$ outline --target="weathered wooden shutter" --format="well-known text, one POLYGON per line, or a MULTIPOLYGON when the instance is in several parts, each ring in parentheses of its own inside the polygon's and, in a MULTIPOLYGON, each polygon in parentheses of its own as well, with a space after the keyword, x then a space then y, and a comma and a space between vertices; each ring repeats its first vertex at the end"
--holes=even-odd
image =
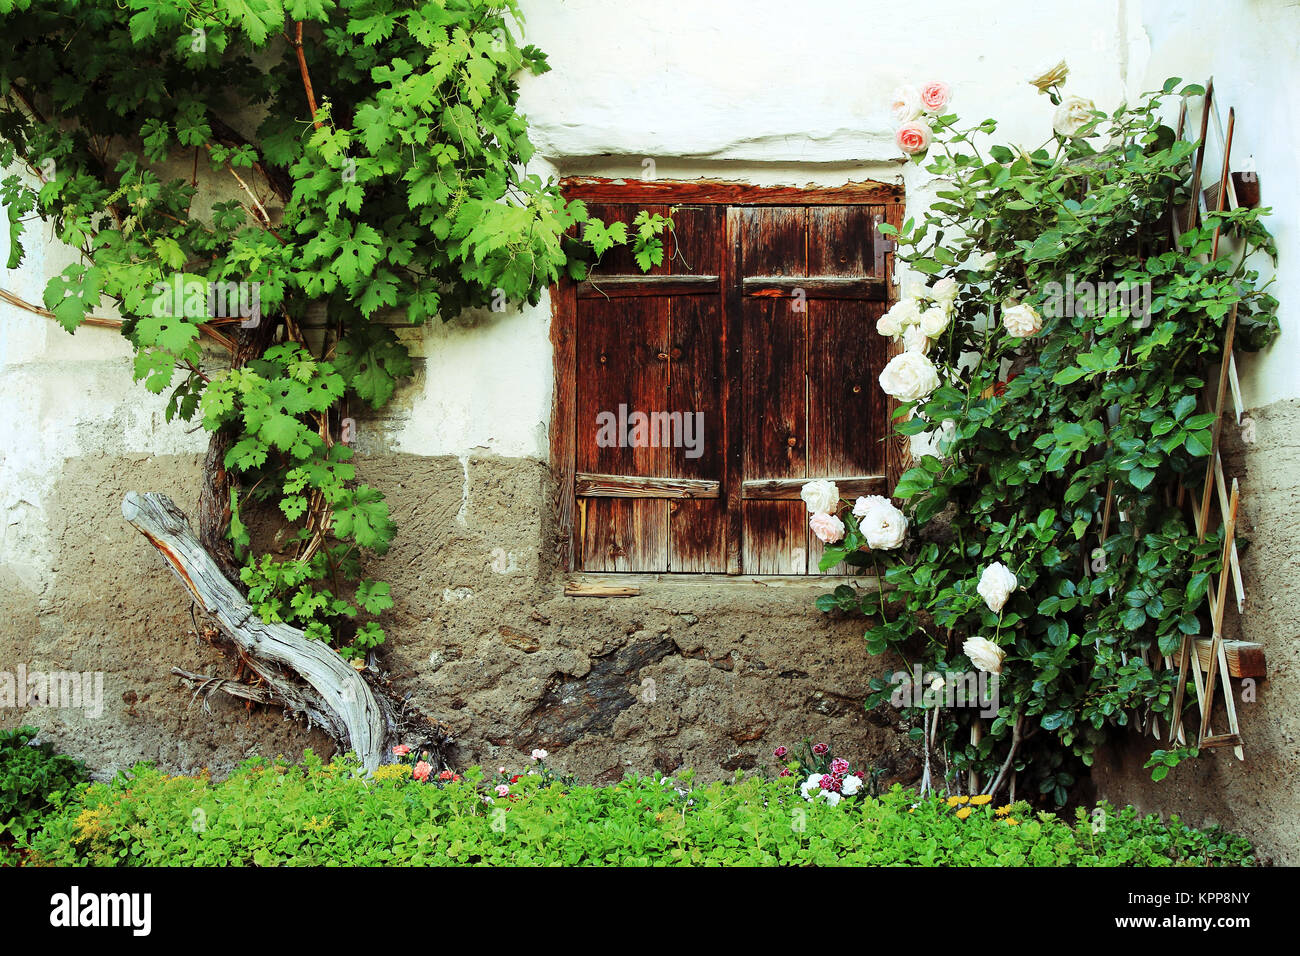
MULTIPOLYGON (((557 332, 557 350, 573 356, 572 396, 557 396, 556 408, 573 414, 572 489, 560 506, 562 525, 571 516, 575 568, 588 571, 719 572, 758 574, 817 574, 822 547, 810 533, 799 489, 809 477, 833 477, 847 497, 892 489, 903 459, 897 440, 887 439, 890 405, 875 381, 892 348, 874 329, 887 301, 888 248, 875 230, 883 220, 899 224, 900 204, 764 205, 721 201, 672 206, 675 227, 662 265, 642 275, 627 249, 612 250, 588 280, 564 291, 560 308, 572 314, 571 326, 557 332), (599 413, 633 412, 703 413, 703 454, 689 458, 684 447, 602 447, 597 441, 599 413)), ((667 214, 669 205, 589 201, 590 212, 604 220, 629 222, 640 209, 667 214)))
MULTIPOLYGON (((663 264, 644 276, 636 268, 627 249, 616 249, 576 292, 576 491, 582 569, 592 571, 724 571, 725 512, 720 494, 723 453, 721 360, 723 343, 721 289, 718 271, 723 248, 722 209, 716 206, 677 207, 663 264), (702 415, 703 432, 699 457, 689 457, 685 447, 599 447, 597 416, 606 412, 621 419, 620 413, 702 415)), ((642 208, 667 214, 667 207, 591 203, 590 211, 606 221, 628 221, 642 208)))

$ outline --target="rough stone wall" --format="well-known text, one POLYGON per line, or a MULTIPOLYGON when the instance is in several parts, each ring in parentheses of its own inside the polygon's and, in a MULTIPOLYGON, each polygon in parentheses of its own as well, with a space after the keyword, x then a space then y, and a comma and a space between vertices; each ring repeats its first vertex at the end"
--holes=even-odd
MULTIPOLYGON (((1174 769, 1163 781, 1154 784, 1143 764, 1157 741, 1133 735, 1100 756, 1092 775, 1099 794, 1119 803, 1131 803, 1145 811, 1177 814, 1196 825, 1218 823, 1253 839, 1267 857, 1284 865, 1300 865, 1300 818, 1296 813, 1295 771, 1300 764, 1300 715, 1290 691, 1300 677, 1300 646, 1297 642, 1295 585, 1300 578, 1300 548, 1296 541, 1296 520, 1300 505, 1300 400, 1278 402, 1251 412, 1241 430, 1229 416, 1224 427, 1224 473, 1239 478, 1242 495, 1239 516, 1238 542, 1247 601, 1244 614, 1238 619, 1230 596, 1227 637, 1263 643, 1268 663, 1268 676, 1256 683, 1252 702, 1238 679, 1232 682, 1245 750, 1245 762, 1236 760, 1230 749, 1210 750, 1174 769)), ((1226 731, 1220 709, 1215 731, 1226 731)))
MULTIPOLYGON (((387 663, 400 689, 452 726, 458 742, 457 762, 519 766, 533 747, 546 747, 558 768, 587 780, 614 781, 625 773, 694 767, 702 780, 771 764, 770 750, 808 735, 833 741, 839 751, 885 766, 888 778, 912 779, 920 769, 893 726, 862 711, 868 680, 888 666, 865 653, 861 621, 831 621, 811 608, 818 586, 645 584, 641 595, 623 600, 563 597, 563 578, 548 561, 554 547, 548 470, 538 460, 382 455, 365 459, 361 477, 388 493, 401 538, 373 572, 393 582, 397 605, 390 615, 387 663)), ((127 490, 160 490, 189 506, 199 475, 199 456, 69 458, 52 495, 53 576, 37 595, 8 576, 0 580, 0 662, 24 662, 30 670, 104 671, 104 714, 95 720, 78 710, 40 707, 0 713, 0 727, 32 722, 103 776, 147 758, 173 771, 226 770, 252 753, 298 755, 304 746, 332 753, 331 741, 264 710, 251 712, 218 696, 206 708, 168 672, 172 666, 229 677, 230 663, 196 639, 184 594, 150 546, 120 518, 120 500, 127 490)))

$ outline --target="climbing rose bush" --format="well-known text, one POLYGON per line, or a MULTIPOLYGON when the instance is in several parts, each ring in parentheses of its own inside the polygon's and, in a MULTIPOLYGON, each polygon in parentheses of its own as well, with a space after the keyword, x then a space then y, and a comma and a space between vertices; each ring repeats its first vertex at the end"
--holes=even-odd
MULTIPOLYGON (((1000 675, 996 718, 981 718, 973 707, 904 707, 917 739, 938 719, 931 753, 942 756, 938 772, 953 782, 972 770, 988 785, 1005 765, 1025 791, 1062 804, 1102 741, 1141 714, 1168 729, 1177 673, 1165 663, 1186 636, 1206 634, 1205 594, 1219 567, 1220 540, 1215 531, 1199 542, 1179 485, 1197 499, 1213 443, 1213 417, 1200 406, 1205 370, 1221 358, 1227 322, 1235 311, 1237 347, 1259 350, 1277 335, 1276 301, 1263 290, 1257 268, 1276 253, 1258 208, 1212 212, 1188 229, 1186 206, 1195 144, 1179 139, 1166 122, 1179 97, 1204 93, 1177 80, 1105 114, 1084 97, 1061 91, 1069 68, 1056 62, 1029 80, 1051 100, 1042 117, 1042 145, 997 144, 994 119, 964 126, 945 106, 952 94, 938 84, 896 91, 892 105, 900 149, 935 178, 935 199, 920 216, 893 230, 906 291, 876 326, 904 347, 880 374, 880 388, 898 401, 894 429, 913 440, 914 464, 891 491, 897 520, 872 506, 836 502, 819 486, 816 525, 838 516, 845 533, 823 550, 822 570, 843 563, 876 570, 882 590, 843 584, 816 602, 821 611, 867 616, 867 647, 941 676, 980 670, 1000 675), (1179 247, 1170 244, 1170 208, 1180 211, 1179 247), (1218 233, 1220 256, 1209 260, 1218 233)), ((876 679, 866 706, 885 706, 896 690, 888 679, 876 679)), ((1181 749, 1153 757, 1163 770, 1194 752, 1181 749)))

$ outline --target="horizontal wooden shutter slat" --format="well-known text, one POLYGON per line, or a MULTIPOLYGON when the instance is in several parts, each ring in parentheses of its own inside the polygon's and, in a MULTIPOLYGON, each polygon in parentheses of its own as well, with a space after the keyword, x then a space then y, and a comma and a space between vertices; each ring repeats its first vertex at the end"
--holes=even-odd
POLYGON ((594 277, 577 285, 578 298, 619 297, 718 294, 720 287, 718 275, 681 276, 667 275, 605 275, 594 277))
POLYGON ((575 492, 580 497, 614 497, 637 498, 693 499, 717 499, 720 494, 720 482, 715 480, 669 478, 578 473, 575 477, 575 492))
POLYGON ((744 296, 773 297, 791 297, 802 291, 804 299, 843 299, 884 302, 887 297, 886 282, 882 279, 871 277, 847 277, 814 275, 788 277, 762 276, 745 277, 742 283, 744 296))

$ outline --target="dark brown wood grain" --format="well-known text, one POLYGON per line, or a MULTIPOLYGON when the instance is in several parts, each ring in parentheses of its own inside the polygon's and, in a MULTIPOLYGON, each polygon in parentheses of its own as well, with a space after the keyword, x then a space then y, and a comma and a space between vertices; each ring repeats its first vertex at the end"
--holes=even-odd
MULTIPOLYGON (((722 296, 677 296, 670 301, 671 338, 668 407, 684 417, 693 415, 695 448, 675 447, 669 453, 669 474, 678 477, 721 483, 723 476, 724 433, 723 346, 722 296)), ((718 573, 725 570, 725 546, 726 504, 721 499, 690 504, 675 503, 669 507, 669 570, 718 573)), ((711 230, 714 242, 720 245, 721 235, 707 217, 696 217, 683 232, 683 244, 701 249, 703 242, 693 242, 692 231, 711 230)))
MULTIPOLYGON (((601 446, 601 416, 657 411, 666 409, 669 360, 669 300, 663 296, 608 300, 598 298, 577 300, 576 409, 576 472, 666 477, 669 450, 661 445, 624 443, 628 433, 617 434, 620 444, 601 446)), ((584 570, 666 571, 667 505, 663 500, 602 498, 584 500, 585 527, 582 566, 584 570)))
POLYGON ((744 420, 745 398, 742 380, 744 365, 744 301, 741 288, 742 262, 740 238, 742 231, 744 209, 732 205, 725 212, 723 270, 723 345, 724 351, 723 404, 725 447, 723 453, 723 483, 727 512, 725 532, 725 570, 728 575, 739 575, 745 568, 743 543, 742 486, 744 478, 744 420))
MULTIPOLYGON (((745 396, 743 410, 744 482, 806 476, 807 309, 794 299, 742 298, 744 347, 741 381, 745 396)), ((755 207, 742 210, 740 239, 742 276, 801 276, 806 273, 808 209, 801 207, 755 207)), ((801 504, 796 508, 784 504, 741 500, 744 517, 744 568, 751 573, 806 573, 807 533, 801 504), (804 565, 799 569, 799 555, 803 555, 804 565)))
POLYGON ((557 527, 556 560, 560 570, 571 571, 576 567, 578 558, 575 539, 576 518, 574 493, 576 372, 575 367, 576 305, 573 282, 565 278, 551 289, 552 312, 551 325, 555 381, 552 403, 550 438, 550 455, 557 527))
POLYGON ((892 348, 873 328, 891 296, 892 247, 875 234, 879 220, 902 223, 902 188, 868 183, 833 189, 771 189, 710 181, 644 183, 579 178, 564 181, 566 196, 585 200, 594 216, 629 223, 642 208, 674 216, 663 264, 644 276, 625 250, 611 250, 585 283, 555 289, 555 322, 572 330, 553 329, 557 381, 552 438, 563 556, 565 528, 576 529, 570 554, 582 546, 579 558, 560 566, 589 571, 663 571, 768 575, 815 574, 822 546, 810 533, 799 491, 809 477, 835 478, 844 497, 888 493, 905 467, 906 441, 887 440, 889 401, 875 382, 892 348), (597 411, 616 412, 620 403, 632 410, 705 415, 702 455, 686 456, 684 448, 599 448, 595 443, 597 411), (566 360, 572 370, 565 400, 566 360))

